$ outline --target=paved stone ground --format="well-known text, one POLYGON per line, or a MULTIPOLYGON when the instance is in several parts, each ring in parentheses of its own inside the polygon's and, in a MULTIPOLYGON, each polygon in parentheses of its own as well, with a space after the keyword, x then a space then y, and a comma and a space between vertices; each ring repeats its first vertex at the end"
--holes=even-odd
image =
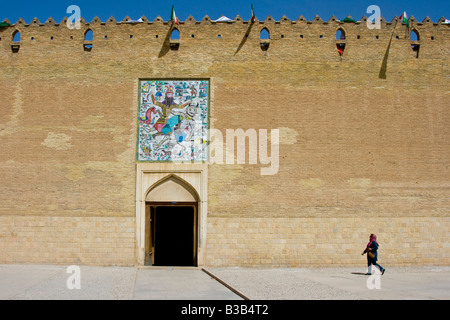
POLYGON ((251 299, 272 300, 414 300, 418 299, 423 300, 433 299, 444 300, 450 299, 450 267, 420 267, 416 268, 404 267, 387 268, 384 275, 370 277, 365 274, 368 269, 360 268, 320 268, 266 269, 229 268, 212 268, 208 270, 231 286, 251 299))
MULTIPOLYGON (((183 300, 242 300, 243 298, 200 269, 194 268, 148 268, 126 267, 80 267, 80 289, 68 289, 67 282, 72 275, 67 272, 67 266, 19 265, 0 265, 0 300, 183 300)), ((251 300, 400 300, 426 300, 430 299, 445 300, 450 299, 450 267, 433 267, 403 268, 387 268, 386 273, 378 278, 379 289, 369 289, 367 285, 368 277, 364 268, 303 268, 261 269, 235 268, 206 268, 207 271, 251 300)), ((376 284, 376 277, 372 277, 370 283, 373 288, 376 284)))
POLYGON ((67 267, 61 266, 21 265, 0 265, 0 299, 25 300, 111 300, 130 299, 133 293, 137 269, 133 268, 107 267, 80 267, 81 275, 80 279, 81 289, 75 289, 69 290, 67 286, 68 279, 72 274, 66 273, 67 267))
MULTIPOLYGON (((67 273, 67 266, 17 265, 0 265, 0 300, 232 300, 243 299, 198 268, 147 268, 125 267, 98 267, 80 266, 80 289, 69 289, 67 283, 69 279, 75 273, 67 273)), ((75 282, 69 280, 69 284, 74 284, 75 282)))

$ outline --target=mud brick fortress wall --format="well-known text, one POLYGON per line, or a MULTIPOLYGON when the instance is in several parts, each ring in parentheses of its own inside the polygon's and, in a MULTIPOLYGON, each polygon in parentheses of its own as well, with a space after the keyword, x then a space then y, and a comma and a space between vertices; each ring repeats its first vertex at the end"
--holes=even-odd
POLYGON ((318 17, 309 22, 302 17, 293 22, 285 17, 277 21, 270 17, 252 24, 237 17, 233 23, 215 23, 207 16, 198 22, 191 17, 179 24, 180 40, 170 40, 172 23, 159 18, 141 23, 110 20, 81 21, 81 29, 70 30, 64 21, 18 21, 0 32, 0 263, 37 263, 111 265, 133 265, 137 263, 136 216, 136 141, 139 79, 210 79, 210 126, 225 133, 226 129, 280 129, 278 174, 261 176, 261 164, 213 164, 208 166, 206 233, 203 264, 210 266, 322 266, 365 265, 365 258, 360 255, 371 233, 377 234, 380 244, 380 258, 383 265, 450 265, 450 116, 449 101, 450 25, 425 19, 421 23, 410 17, 410 28, 418 31, 419 39, 412 42, 405 25, 396 20, 381 22, 381 29, 367 29, 364 16, 358 23, 343 23, 332 17, 327 22, 318 17), (269 30, 270 40, 260 41, 260 30, 269 30), (338 54, 336 42, 346 43, 343 57, 338 54), (345 40, 336 41, 336 32, 340 27, 345 33, 345 40), (84 41, 84 35, 87 29, 93 30, 93 41, 84 41), (15 31, 20 31, 20 42, 12 41, 15 31), (419 54, 412 50, 411 44, 420 45, 419 54), (268 50, 262 50, 261 41, 269 44, 268 50))

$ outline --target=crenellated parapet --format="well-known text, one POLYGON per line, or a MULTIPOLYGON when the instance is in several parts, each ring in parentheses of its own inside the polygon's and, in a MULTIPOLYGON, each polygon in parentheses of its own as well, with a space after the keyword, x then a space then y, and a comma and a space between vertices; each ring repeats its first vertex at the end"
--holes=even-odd
MULTIPOLYGON (((279 21, 276 20, 270 15, 263 20, 256 19, 255 23, 263 24, 268 22, 278 24, 288 23, 289 24, 296 24, 301 23, 310 24, 319 23, 324 24, 335 23, 345 23, 345 21, 338 19, 333 15, 327 20, 323 20, 318 14, 311 20, 307 20, 302 14, 295 20, 291 20, 284 14, 279 21)), ((154 20, 150 20, 144 16, 137 20, 133 20, 128 16, 124 17, 121 21, 117 21, 114 17, 111 17, 105 21, 96 16, 89 22, 81 17, 80 20, 81 23, 87 25, 99 23, 102 24, 110 24, 143 23, 147 24, 160 23, 167 24, 171 23, 171 20, 165 21, 161 16, 157 16, 154 20)), ((69 17, 64 17, 59 24, 50 16, 45 22, 40 22, 38 18, 35 18, 27 24, 24 19, 20 18, 14 23, 13 23, 6 19, 2 21, 9 24, 12 27, 36 25, 43 26, 56 26, 65 25, 69 17)), ((181 25, 190 23, 194 23, 198 24, 202 23, 215 24, 220 24, 224 23, 231 24, 240 23, 247 24, 251 22, 245 20, 238 15, 232 20, 221 21, 212 19, 207 15, 197 22, 191 14, 185 21, 180 21, 181 25)), ((434 22, 429 17, 425 17, 421 22, 416 20, 414 16, 410 16, 407 22, 418 24, 416 25, 431 24, 436 25, 445 24, 445 18, 441 17, 438 21, 434 22)), ((380 19, 382 23, 389 24, 395 23, 398 19, 398 17, 394 17, 389 23, 381 15, 380 19)), ((367 18, 365 15, 359 20, 355 20, 356 24, 366 23, 367 18)), ((346 18, 353 19, 350 16, 346 18)))
POLYGON ((121 47, 126 51, 133 48, 130 54, 148 49, 149 45, 156 48, 155 52, 161 57, 171 50, 188 50, 216 55, 229 53, 235 55, 251 47, 258 52, 268 51, 281 56, 289 51, 296 51, 312 46, 305 56, 327 59, 329 54, 343 58, 361 58, 369 47, 377 52, 384 52, 388 42, 399 41, 405 44, 403 50, 412 57, 431 58, 442 58, 448 51, 448 44, 450 40, 450 26, 443 17, 434 23, 429 17, 418 22, 412 15, 409 19, 409 28, 396 17, 389 21, 381 17, 379 28, 369 27, 366 15, 355 21, 351 17, 341 20, 334 16, 326 20, 317 15, 311 21, 301 15, 294 21, 285 16, 278 20, 269 15, 264 20, 246 21, 238 15, 232 20, 221 21, 213 20, 207 15, 198 21, 191 15, 185 20, 176 25, 171 21, 165 21, 160 15, 151 21, 144 16, 137 20, 133 20, 128 16, 118 22, 113 16, 104 21, 97 17, 88 22, 81 17, 79 28, 69 28, 67 16, 59 22, 50 17, 43 23, 36 18, 28 23, 21 18, 13 24, 6 19, 0 29, 0 48, 1 52, 23 53, 26 49, 34 52, 51 48, 52 52, 70 49, 94 53, 100 51, 116 50, 121 47))

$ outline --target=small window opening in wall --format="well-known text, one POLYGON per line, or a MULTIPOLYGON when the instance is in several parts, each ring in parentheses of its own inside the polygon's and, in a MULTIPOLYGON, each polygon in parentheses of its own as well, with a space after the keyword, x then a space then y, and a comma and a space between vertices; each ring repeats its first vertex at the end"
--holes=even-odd
POLYGON ((14 44, 12 45, 11 46, 12 52, 15 53, 19 52, 20 46, 19 44, 14 44))
POLYGON ((420 36, 417 30, 413 29, 410 33, 410 35, 411 47, 413 51, 416 58, 419 58, 420 44, 417 42, 420 40, 420 36))
POLYGON ((219 39, 221 39, 221 35, 219 33, 218 38, 219 39))
POLYGON ((31 37, 32 42, 34 39, 34 37, 31 37))
POLYGON ((73 36, 71 34, 70 39, 73 40, 73 36))
POLYGON ((52 40, 54 40, 54 37, 52 36, 49 38, 52 40))
POLYGON ((420 39, 419 33, 415 30, 412 30, 410 34, 410 40, 413 41, 419 41, 420 39))
POLYGON ((345 49, 345 43, 337 43, 337 49, 340 56, 342 57, 345 49))
POLYGON ((89 52, 90 51, 92 50, 93 46, 92 41, 93 43, 93 34, 92 30, 88 29, 89 30, 86 30, 84 37, 84 41, 85 43, 83 45, 84 50, 89 52))
POLYGON ((396 40, 399 40, 399 36, 396 36, 396 40))
POLYGON ((93 40, 93 34, 92 30, 88 29, 85 33, 84 37, 84 41, 88 41, 92 42, 93 40))
POLYGON ((303 35, 301 33, 300 38, 303 39, 303 35))
POLYGON ((195 35, 193 34, 192 33, 191 38, 195 38, 195 35))
POLYGON ((281 38, 284 38, 284 35, 282 33, 281 38))
POLYGON ((170 38, 170 40, 180 40, 180 34, 179 30, 175 28, 172 32, 170 38))
POLYGON ((338 29, 336 33, 336 40, 345 40, 345 33, 342 29, 338 29))
POLYGON ((267 28, 263 28, 260 32, 260 46, 263 51, 267 51, 269 47, 270 41, 270 34, 267 28))
POLYGON ((420 46, 419 44, 411 44, 411 47, 414 53, 415 53, 415 57, 418 58, 419 58, 419 54, 420 46))
POLYGON ((104 39, 107 40, 108 38, 107 34, 106 36, 105 34, 104 39))
POLYGON ((269 32, 267 28, 263 28, 260 33, 260 40, 270 40, 270 36, 269 32))
POLYGON ((158 38, 159 36, 160 35, 156 35, 155 38, 158 38))
POLYGON ((133 35, 128 36, 131 38, 129 39, 133 39, 133 35))
POLYGON ((345 32, 342 28, 339 28, 336 32, 336 44, 339 55, 342 57, 344 52, 345 46, 345 41, 346 37, 345 32))
POLYGON ((357 39, 360 39, 360 35, 357 35, 357 39))
POLYGON ((380 36, 376 35, 376 39, 379 39, 379 37, 380 36))
POLYGON ((180 33, 178 29, 176 28, 171 32, 170 39, 170 49, 173 50, 178 50, 180 45, 180 33))
POLYGON ((17 29, 13 34, 13 42, 20 42, 21 40, 21 35, 19 31, 17 29))
POLYGON ((431 36, 431 40, 434 40, 434 36, 431 36))
POLYGON ((20 44, 21 36, 19 31, 17 29, 13 34, 12 36, 13 40, 14 43, 11 46, 11 48, 13 53, 17 53, 18 52, 20 48, 20 44))
POLYGON ((322 39, 323 37, 323 35, 320 35, 319 38, 322 39))

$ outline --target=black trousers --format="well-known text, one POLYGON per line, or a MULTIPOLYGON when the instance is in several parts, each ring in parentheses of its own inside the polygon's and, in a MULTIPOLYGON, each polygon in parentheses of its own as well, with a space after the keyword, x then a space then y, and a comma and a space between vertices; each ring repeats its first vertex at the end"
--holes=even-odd
POLYGON ((373 265, 377 266, 380 271, 384 270, 383 269, 383 267, 377 263, 377 261, 369 257, 368 258, 368 266, 373 265))

